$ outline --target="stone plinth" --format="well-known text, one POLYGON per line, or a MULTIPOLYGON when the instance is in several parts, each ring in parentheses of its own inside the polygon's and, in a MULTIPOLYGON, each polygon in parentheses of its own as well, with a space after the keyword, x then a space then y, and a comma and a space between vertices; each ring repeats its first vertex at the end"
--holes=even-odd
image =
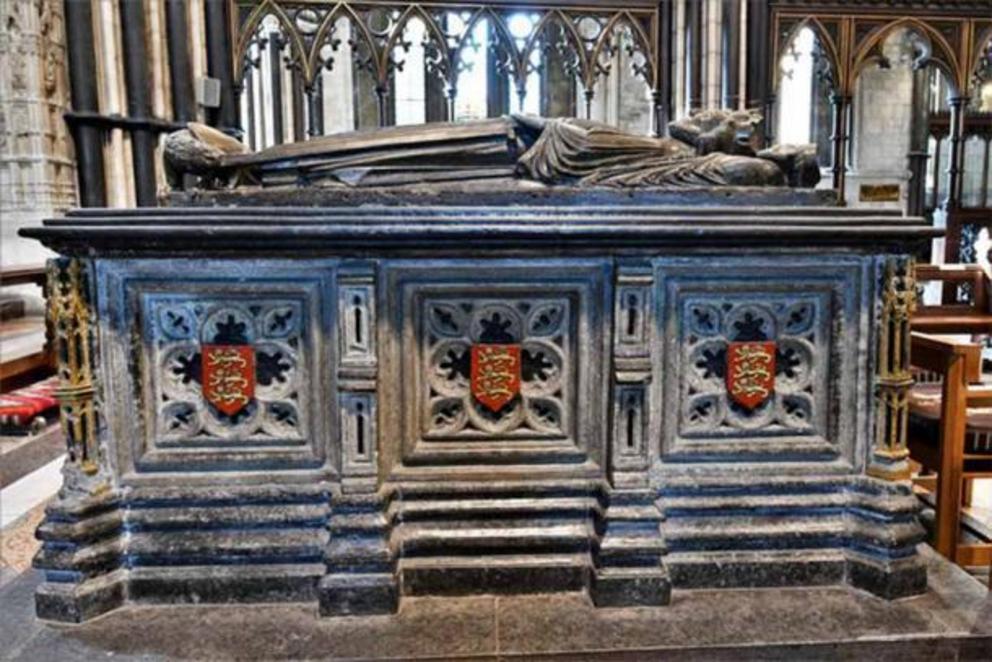
POLYGON ((899 351, 913 297, 910 253, 934 235, 922 220, 814 206, 728 206, 736 190, 692 193, 694 207, 671 206, 685 193, 546 190, 536 206, 447 198, 444 205, 266 207, 260 192, 244 207, 205 206, 151 210, 83 210, 27 233, 67 257, 52 264, 53 312, 63 358, 63 406, 73 452, 63 492, 38 532, 45 544, 35 562, 47 579, 37 590, 38 615, 52 620, 81 621, 126 603, 307 601, 326 615, 389 613, 413 597, 584 591, 600 607, 668 604, 674 589, 852 585, 891 600, 926 591, 917 502, 905 484, 906 448, 898 432, 905 363, 899 351))

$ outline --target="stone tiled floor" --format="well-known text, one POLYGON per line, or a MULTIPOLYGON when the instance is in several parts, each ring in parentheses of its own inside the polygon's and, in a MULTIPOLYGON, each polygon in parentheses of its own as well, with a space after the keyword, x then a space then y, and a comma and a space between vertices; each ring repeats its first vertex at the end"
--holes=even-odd
POLYGON ((61 468, 64 460, 64 455, 50 462, 33 472, 21 478, 10 485, 0 490, 0 528, 4 529, 22 518, 30 511, 45 502, 57 493, 62 483, 61 468))
POLYGON ((65 439, 58 424, 53 424, 38 435, 0 435, 0 491, 11 486, 17 481, 49 463, 65 453, 65 439))
POLYGON ((118 610, 79 627, 38 623, 32 615, 31 594, 37 580, 29 572, 0 589, 0 658, 18 660, 163 659, 505 659, 620 659, 629 660, 856 659, 889 660, 992 659, 992 598, 987 590, 959 569, 928 552, 931 588, 926 595, 889 603, 862 592, 841 587, 714 591, 676 591, 670 607, 596 610, 581 593, 519 597, 423 598, 406 600, 397 616, 319 619, 314 605, 170 606, 135 606, 118 610))
MULTIPOLYGON (((0 531, 0 569, 7 571, 7 576, 20 574, 28 570, 31 566, 31 560, 40 546, 40 542, 35 537, 35 531, 43 518, 45 505, 43 502, 11 524, 0 531)), ((0 578, 0 585, 4 580, 0 578)))
POLYGON ((34 534, 43 517, 46 503, 58 490, 61 484, 61 467, 63 459, 59 458, 0 490, 0 585, 31 568, 31 560, 40 545, 34 534))

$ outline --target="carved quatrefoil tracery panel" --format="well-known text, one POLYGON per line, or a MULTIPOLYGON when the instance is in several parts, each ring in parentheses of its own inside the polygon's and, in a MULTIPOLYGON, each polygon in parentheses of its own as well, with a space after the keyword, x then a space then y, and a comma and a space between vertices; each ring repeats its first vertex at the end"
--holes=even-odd
POLYGON ((289 299, 239 300, 179 299, 152 299, 148 308, 153 340, 153 359, 152 387, 155 400, 155 438, 160 445, 210 443, 219 441, 270 442, 303 442, 308 436, 307 398, 301 396, 302 385, 306 383, 306 360, 303 339, 303 310, 301 302, 289 299), (204 347, 212 345, 242 347, 254 357, 254 374, 245 376, 252 383, 251 396, 239 411, 229 415, 214 406, 204 395, 204 347))
POLYGON ((685 437, 728 436, 748 436, 755 433, 770 434, 811 435, 820 432, 826 386, 823 380, 829 352, 819 298, 757 300, 722 300, 692 298, 685 301, 682 316, 684 348, 680 434, 685 437), (774 368, 768 380, 773 383, 768 397, 758 405, 750 408, 735 402, 728 392, 728 354, 732 344, 773 344, 774 368))
POLYGON ((569 433, 571 413, 569 409, 571 381, 569 362, 573 335, 569 299, 515 299, 486 300, 432 297, 424 302, 421 354, 426 380, 421 421, 424 438, 438 440, 448 439, 565 438, 569 433), (492 411, 473 394, 472 375, 472 345, 519 345, 519 390, 499 411, 492 411))

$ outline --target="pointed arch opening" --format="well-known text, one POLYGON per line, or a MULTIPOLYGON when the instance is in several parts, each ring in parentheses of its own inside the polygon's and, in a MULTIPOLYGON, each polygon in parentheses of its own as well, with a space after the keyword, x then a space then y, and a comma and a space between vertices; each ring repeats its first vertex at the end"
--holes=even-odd
POLYGON ((815 144, 819 164, 826 166, 832 162, 831 138, 834 122, 831 95, 837 91, 838 71, 833 43, 817 20, 807 20, 799 24, 787 34, 775 72, 773 83, 776 89, 775 106, 771 117, 775 141, 779 144, 815 144))

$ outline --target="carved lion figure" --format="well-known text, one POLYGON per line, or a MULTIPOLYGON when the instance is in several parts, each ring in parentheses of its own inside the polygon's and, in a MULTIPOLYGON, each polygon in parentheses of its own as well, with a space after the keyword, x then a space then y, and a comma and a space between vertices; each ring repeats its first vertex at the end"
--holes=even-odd
POLYGON ((759 113, 749 110, 732 110, 720 109, 695 111, 686 118, 669 123, 669 132, 672 137, 694 147, 697 154, 702 155, 718 152, 748 156, 754 156, 758 148, 755 127, 763 120, 759 113))

